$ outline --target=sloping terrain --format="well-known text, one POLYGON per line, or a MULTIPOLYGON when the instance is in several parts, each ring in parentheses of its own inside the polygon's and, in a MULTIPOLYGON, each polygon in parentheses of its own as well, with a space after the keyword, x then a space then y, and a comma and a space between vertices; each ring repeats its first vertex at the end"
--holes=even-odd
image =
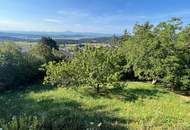
POLYGON ((92 88, 84 87, 77 89, 54 88, 38 85, 29 87, 27 90, 16 92, 7 92, 0 95, 0 118, 1 120, 0 127, 13 130, 18 127, 22 130, 26 129, 30 127, 32 130, 41 129, 62 129, 75 130, 79 129, 81 130, 89 128, 90 129, 100 129, 104 130, 109 129, 115 129, 119 130, 126 129, 162 129, 167 128, 174 129, 190 129, 190 104, 189 100, 185 100, 180 96, 173 93, 154 86, 149 83, 137 82, 128 82, 123 89, 121 89, 110 87, 100 94, 96 94, 92 88))

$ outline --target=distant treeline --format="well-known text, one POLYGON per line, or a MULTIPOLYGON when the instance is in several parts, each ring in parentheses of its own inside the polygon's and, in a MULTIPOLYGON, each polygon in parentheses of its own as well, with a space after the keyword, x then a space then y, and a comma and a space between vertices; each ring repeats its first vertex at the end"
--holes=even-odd
MULTIPOLYGON (((96 38, 88 38, 73 40, 75 39, 54 39, 57 43, 58 44, 75 44, 90 43, 109 43, 111 41, 111 37, 100 37, 96 38)), ((41 40, 39 39, 27 39, 29 40, 24 39, 11 37, 5 36, 0 36, 0 41, 18 41, 33 42, 38 42, 41 40)))
POLYGON ((108 43, 111 41, 111 37, 100 37, 98 38, 90 38, 82 39, 74 40, 60 39, 54 39, 56 40, 58 44, 75 44, 90 43, 105 43, 103 44, 108 43))

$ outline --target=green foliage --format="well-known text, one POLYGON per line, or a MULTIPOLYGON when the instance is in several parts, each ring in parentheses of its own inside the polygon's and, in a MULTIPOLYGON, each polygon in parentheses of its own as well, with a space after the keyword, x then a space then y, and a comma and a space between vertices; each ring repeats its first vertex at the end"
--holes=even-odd
POLYGON ((57 44, 56 41, 49 37, 42 37, 40 41, 40 45, 41 44, 50 48, 51 49, 57 49, 58 50, 59 49, 57 44))
POLYGON ((135 25, 134 30, 134 36, 127 40, 123 46, 120 48, 123 49, 123 53, 125 53, 128 60, 127 68, 129 68, 132 66, 135 72, 136 76, 137 76, 141 79, 148 79, 150 78, 149 75, 152 75, 151 71, 153 66, 151 64, 151 59, 148 58, 154 58, 149 56, 152 56, 152 54, 154 46, 152 45, 153 39, 154 38, 151 30, 153 26, 151 24, 147 23, 146 23, 142 25, 135 25))
POLYGON ((132 68, 134 72, 136 77, 143 80, 155 80, 160 81, 166 84, 173 89, 182 90, 189 90, 190 87, 187 85, 190 81, 189 76, 189 68, 190 70, 189 61, 189 51, 188 47, 189 39, 189 31, 188 27, 184 28, 181 32, 182 26, 182 22, 177 18, 172 18, 171 20, 164 22, 160 23, 155 27, 149 23, 141 24, 136 24, 133 31, 133 34, 125 39, 123 39, 123 44, 121 47, 122 54, 126 54, 127 63, 126 68, 132 68))
POLYGON ((86 84, 90 85, 94 87, 99 87, 109 81, 113 81, 117 76, 116 77, 116 72, 118 69, 117 65, 114 60, 115 60, 117 55, 114 55, 113 51, 111 51, 111 49, 100 48, 90 47, 86 47, 84 51, 78 53, 74 58, 67 62, 63 61, 59 63, 56 64, 52 63, 52 62, 45 66, 46 72, 45 83, 49 83, 55 85, 53 84, 64 86, 70 86, 75 85, 86 84))
POLYGON ((38 68, 40 64, 40 63, 36 58, 31 55, 27 53, 22 52, 21 48, 20 48, 13 43, 2 43, 0 46, 0 80, 1 86, 0 86, 3 90, 4 89, 10 88, 9 89, 18 87, 22 84, 25 83, 29 83, 33 81, 33 79, 39 78, 39 73, 38 68))
POLYGON ((44 129, 40 128, 42 125, 42 120, 38 119, 38 117, 37 116, 29 117, 31 116, 22 115, 24 116, 20 116, 19 118, 15 116, 13 116, 11 120, 7 123, 3 121, 0 121, 0 127, 4 129, 5 130, 42 130, 44 129))
POLYGON ((1 43, 0 46, 0 90, 9 89, 16 89, 22 85, 24 84, 28 84, 37 80, 38 82, 44 76, 43 72, 39 70, 40 66, 45 63, 49 61, 59 61, 66 58, 64 54, 56 49, 58 49, 58 48, 55 41, 49 38, 45 38, 43 37, 39 43, 28 49, 24 46, 19 46, 13 43, 1 43), (27 49, 27 51, 23 50, 27 49))
POLYGON ((182 90, 189 91, 190 87, 188 84, 190 83, 189 72, 190 72, 189 57, 190 52, 189 51, 190 43, 189 34, 189 26, 183 28, 181 20, 177 18, 173 18, 165 22, 162 22, 155 26, 147 22, 143 24, 135 24, 132 35, 126 31, 124 35, 119 39, 114 35, 112 38, 112 45, 109 50, 104 47, 97 48, 89 47, 83 50, 77 51, 78 52, 74 58, 68 62, 64 62, 56 64, 51 64, 46 66, 47 73, 47 77, 45 78, 45 82, 64 86, 84 84, 88 84, 96 87, 98 92, 98 87, 103 85, 108 82, 130 79, 148 80, 159 81, 165 84, 169 87, 176 90, 182 90))
POLYGON ((59 49, 57 44, 56 41, 55 41, 52 39, 48 37, 42 37, 39 43, 34 46, 33 47, 31 51, 31 54, 37 58, 44 63, 48 63, 50 61, 55 61, 57 62, 61 60, 66 59, 66 57, 63 53, 58 50, 59 49))
POLYGON ((33 55, 39 59, 44 63, 48 63, 46 62, 50 61, 54 59, 54 55, 52 54, 52 50, 49 46, 39 43, 37 44, 33 47, 31 51, 32 55, 33 55))

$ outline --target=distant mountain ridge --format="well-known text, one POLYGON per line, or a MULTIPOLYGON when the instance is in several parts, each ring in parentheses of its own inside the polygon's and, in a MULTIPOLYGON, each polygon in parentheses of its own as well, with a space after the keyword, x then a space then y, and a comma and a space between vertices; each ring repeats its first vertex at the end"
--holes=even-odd
POLYGON ((110 37, 113 35, 111 34, 98 33, 86 32, 73 32, 69 31, 63 32, 34 32, 30 31, 32 32, 16 31, 14 31, 10 32, 12 31, 7 32, 3 31, 0 31, 0 40, 37 40, 41 38, 43 36, 47 36, 51 37, 55 39, 67 39, 76 40, 92 38, 106 37, 110 37))

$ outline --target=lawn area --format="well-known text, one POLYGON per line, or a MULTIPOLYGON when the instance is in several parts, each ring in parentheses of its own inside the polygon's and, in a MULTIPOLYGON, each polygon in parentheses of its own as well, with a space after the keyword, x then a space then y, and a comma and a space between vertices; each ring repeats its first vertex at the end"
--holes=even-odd
POLYGON ((123 130, 130 129, 128 130, 145 129, 170 129, 183 130, 190 129, 190 102, 181 98, 181 96, 176 94, 152 85, 150 83, 136 82, 127 82, 123 89, 119 89, 110 87, 105 91, 98 95, 94 92, 93 88, 83 87, 76 89, 54 88, 38 85, 34 85, 25 90, 14 92, 11 91, 0 94, 0 128, 2 127, 6 130, 28 130, 26 129, 35 130, 66 130, 100 130, 98 129, 107 130, 123 130))

